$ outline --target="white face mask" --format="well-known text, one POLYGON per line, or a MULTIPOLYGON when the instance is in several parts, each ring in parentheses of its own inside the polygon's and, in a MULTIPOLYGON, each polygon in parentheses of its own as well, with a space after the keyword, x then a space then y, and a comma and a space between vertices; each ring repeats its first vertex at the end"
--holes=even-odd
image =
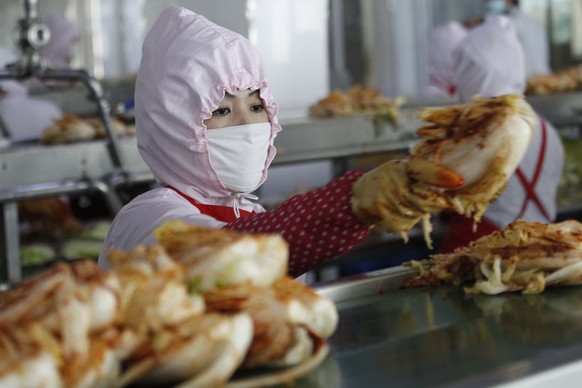
POLYGON ((488 11, 495 14, 502 14, 506 12, 507 8, 506 4, 504 0, 489 0, 487 4, 488 11))
POLYGON ((250 193, 258 188, 263 174, 270 142, 271 128, 270 122, 265 122, 211 129, 206 131, 210 161, 223 185, 228 189, 236 193, 250 193))

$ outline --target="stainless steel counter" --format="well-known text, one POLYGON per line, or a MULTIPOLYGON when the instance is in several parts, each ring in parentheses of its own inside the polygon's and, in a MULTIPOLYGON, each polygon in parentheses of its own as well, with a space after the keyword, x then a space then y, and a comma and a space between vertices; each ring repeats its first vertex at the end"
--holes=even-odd
POLYGON ((548 289, 540 295, 507 294, 502 296, 466 295, 461 287, 454 286, 407 289, 398 289, 403 281, 416 272, 403 266, 390 269, 338 281, 317 287, 318 291, 336 301, 340 316, 339 327, 330 340, 330 352, 326 360, 314 371, 297 382, 297 387, 425 387, 481 387, 499 385, 514 387, 580 386, 582 375, 582 287, 548 289))

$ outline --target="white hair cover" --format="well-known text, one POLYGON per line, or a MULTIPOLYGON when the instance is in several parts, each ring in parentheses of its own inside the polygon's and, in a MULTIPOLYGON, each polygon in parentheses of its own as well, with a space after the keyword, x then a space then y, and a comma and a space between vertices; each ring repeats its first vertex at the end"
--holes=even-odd
POLYGON ((524 93, 526 77, 523 49, 518 39, 515 27, 508 17, 501 15, 487 16, 484 23, 471 31, 455 50, 457 87, 460 99, 465 102, 469 101, 473 96, 478 95, 485 97, 490 97, 513 93, 524 93))
POLYGON ((429 98, 434 97, 451 96, 453 91, 456 86, 454 70, 454 64, 453 51, 458 45, 467 35, 468 31, 459 21, 448 21, 434 27, 431 32, 429 43, 428 58, 428 65, 429 85, 425 91, 425 97, 429 98))

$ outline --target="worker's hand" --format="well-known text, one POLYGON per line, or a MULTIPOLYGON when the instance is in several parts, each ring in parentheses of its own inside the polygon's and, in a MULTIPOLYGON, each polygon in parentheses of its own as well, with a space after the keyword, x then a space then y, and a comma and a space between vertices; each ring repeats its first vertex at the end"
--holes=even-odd
POLYGON ((444 167, 423 159, 414 159, 400 160, 387 162, 362 176, 355 184, 352 191, 352 209, 355 215, 363 222, 388 232, 408 232, 426 214, 452 207, 449 200, 445 194, 445 190, 463 186, 463 180, 460 175, 444 167))

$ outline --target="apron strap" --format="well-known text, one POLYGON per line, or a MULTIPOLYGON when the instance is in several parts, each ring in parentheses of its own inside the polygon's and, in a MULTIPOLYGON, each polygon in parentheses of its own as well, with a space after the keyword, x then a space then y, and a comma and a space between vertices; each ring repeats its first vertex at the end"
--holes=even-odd
POLYGON ((516 220, 520 218, 524 215, 526 208, 529 202, 532 201, 549 223, 551 220, 547 211, 536 193, 535 188, 545 161, 547 141, 547 131, 545 119, 540 116, 540 121, 542 129, 542 141, 535 170, 534 175, 531 181, 528 181, 522 170, 518 167, 516 171, 516 174, 526 194, 519 215, 514 219, 516 220))
MULTIPOLYGON (((232 222, 239 218, 235 213, 234 209, 230 207, 226 206, 210 205, 206 204, 202 204, 196 201, 185 194, 181 192, 172 186, 166 185, 166 188, 173 190, 189 202, 201 212, 202 214, 210 216, 220 221, 228 223, 232 222)), ((244 217, 254 213, 242 209, 238 209, 240 217, 244 217)))

